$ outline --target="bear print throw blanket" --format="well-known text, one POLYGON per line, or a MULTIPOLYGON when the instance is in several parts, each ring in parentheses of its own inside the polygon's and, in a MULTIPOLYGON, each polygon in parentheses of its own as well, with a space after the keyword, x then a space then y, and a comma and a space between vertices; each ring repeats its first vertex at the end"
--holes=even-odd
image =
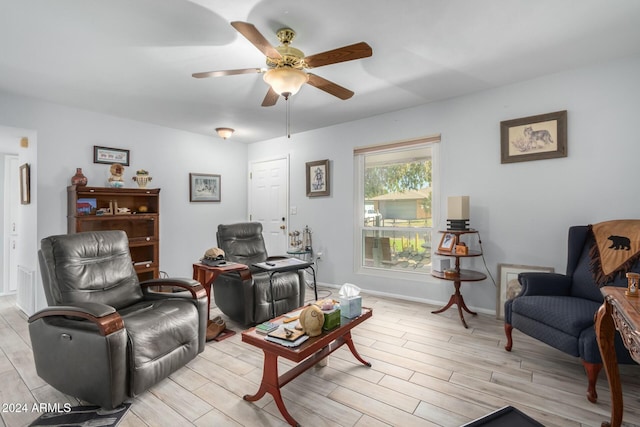
POLYGON ((617 274, 623 275, 631 269, 640 256, 640 220, 613 220, 594 224, 589 226, 594 236, 595 243, 590 252, 591 260, 591 268, 596 282, 600 287, 613 280, 617 274))

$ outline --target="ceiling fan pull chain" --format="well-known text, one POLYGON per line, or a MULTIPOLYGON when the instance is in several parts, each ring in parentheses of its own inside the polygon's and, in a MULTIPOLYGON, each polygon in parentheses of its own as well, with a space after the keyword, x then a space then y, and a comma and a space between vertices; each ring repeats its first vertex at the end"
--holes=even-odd
POLYGON ((286 128, 287 138, 290 138, 290 107, 288 99, 285 99, 286 109, 286 128))

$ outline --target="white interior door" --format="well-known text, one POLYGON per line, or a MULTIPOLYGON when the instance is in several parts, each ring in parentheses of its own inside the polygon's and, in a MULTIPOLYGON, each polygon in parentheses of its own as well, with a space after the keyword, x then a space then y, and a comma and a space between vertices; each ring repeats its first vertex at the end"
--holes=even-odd
POLYGON ((249 206, 249 220, 262 223, 265 243, 269 255, 285 255, 288 244, 288 172, 288 158, 251 163, 249 206))

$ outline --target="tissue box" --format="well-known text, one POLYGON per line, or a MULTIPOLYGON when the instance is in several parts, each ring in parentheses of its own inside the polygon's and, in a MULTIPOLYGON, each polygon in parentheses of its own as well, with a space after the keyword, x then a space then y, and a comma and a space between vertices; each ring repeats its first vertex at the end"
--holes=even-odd
POLYGON ((447 258, 437 258, 432 261, 432 268, 434 271, 443 272, 451 268, 451 260, 447 258))
POLYGON ((350 297, 339 297, 340 304, 341 316, 348 318, 354 318, 360 316, 362 313, 362 307, 361 296, 354 296, 350 297))
POLYGON ((323 311, 324 319, 323 330, 327 331, 335 328, 340 325, 341 308, 335 308, 329 311, 323 311))

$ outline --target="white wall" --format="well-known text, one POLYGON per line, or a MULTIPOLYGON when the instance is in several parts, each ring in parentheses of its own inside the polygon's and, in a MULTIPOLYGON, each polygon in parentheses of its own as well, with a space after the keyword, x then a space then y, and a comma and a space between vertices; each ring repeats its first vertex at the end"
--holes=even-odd
MULTIPOLYGON (((192 277, 192 263, 199 259, 209 247, 216 246, 215 231, 218 223, 240 221, 246 218, 247 205, 246 196, 247 181, 246 146, 219 139, 118 118, 12 95, 0 94, 0 125, 18 126, 38 131, 37 165, 31 173, 37 183, 32 190, 32 198, 37 204, 37 223, 37 235, 29 251, 30 264, 34 269, 37 264, 37 250, 41 238, 55 234, 67 233, 66 216, 66 189, 77 168, 81 167, 91 186, 106 186, 109 165, 93 164, 93 145, 130 149, 131 165, 126 170, 127 185, 136 186, 131 178, 137 169, 148 169, 153 177, 152 186, 161 188, 160 208, 160 267, 172 277, 192 277), (218 203, 189 203, 189 172, 221 174, 222 201, 218 203)), ((45 307, 41 286, 37 285, 40 298, 36 298, 36 308, 45 307)))
MULTIPOLYGON (((128 180, 137 168, 151 171, 154 186, 161 187, 161 268, 173 276, 191 276, 191 264, 215 243, 215 229, 219 223, 246 220, 247 163, 290 154, 290 206, 297 206, 297 215, 290 217, 291 230, 311 226, 315 249, 325 252, 319 268, 319 281, 332 284, 352 282, 367 290, 429 301, 447 302, 453 285, 429 277, 418 282, 355 274, 353 255, 354 188, 353 147, 441 133, 440 153, 442 186, 436 201, 442 205, 448 195, 468 194, 471 198, 471 226, 481 231, 487 265, 495 278, 499 263, 551 266, 562 272, 565 268, 567 228, 573 224, 586 224, 614 218, 638 218, 640 210, 636 174, 640 149, 635 120, 640 114, 640 57, 625 61, 562 73, 489 91, 358 121, 245 146, 218 139, 146 124, 6 94, 0 94, 0 124, 33 130, 32 139, 37 135, 37 158, 29 161, 35 164, 32 212, 37 207, 37 235, 28 253, 31 265, 35 266, 37 243, 44 236, 66 232, 66 187, 76 168, 81 166, 91 185, 102 186, 108 176, 108 165, 93 164, 93 145, 130 149, 132 163, 126 174, 128 180), (568 158, 500 165, 500 121, 556 111, 568 109, 568 158), (222 174, 222 203, 188 203, 188 172, 222 174), (331 158, 332 196, 324 198, 306 198, 304 162, 331 158)), ((462 290, 468 305, 487 312, 495 310, 495 287, 488 281, 463 285, 462 290)), ((467 265, 482 270, 482 260, 476 259, 467 265)))
MULTIPOLYGON (((467 96, 331 127, 254 144, 249 147, 249 161, 281 153, 291 153, 291 189, 290 204, 297 207, 298 214, 291 217, 290 229, 300 229, 308 224, 312 229, 315 249, 325 252, 320 265, 319 281, 332 284, 355 283, 367 290, 429 301, 447 302, 453 286, 430 277, 419 281, 397 280, 355 273, 353 255, 354 180, 353 147, 400 140, 441 133, 440 154, 441 190, 437 198, 440 206, 446 206, 446 197, 452 195, 469 195, 471 204, 471 226, 480 231, 489 272, 497 279, 498 263, 550 266, 561 272, 565 272, 567 230, 570 225, 594 223, 610 219, 639 217, 638 179, 640 144, 635 120, 640 116, 640 57, 620 62, 566 72, 467 96), (500 164, 500 121, 553 112, 568 109, 568 158, 500 164), (325 198, 306 198, 304 163, 325 158, 331 159, 332 195, 325 198)), ((462 284, 462 291, 468 306, 485 311, 495 311, 495 287, 488 278, 485 282, 462 284)), ((482 259, 476 258, 465 264, 480 271, 484 268, 482 259)), ((441 220, 437 226, 442 229, 447 225, 441 220)))
POLYGON ((19 220, 17 226, 17 233, 19 237, 17 252, 17 264, 25 267, 29 269, 35 270, 37 262, 32 255, 37 243, 36 233, 37 197, 37 189, 34 184, 37 179, 37 174, 35 166, 37 165, 37 135, 33 130, 21 128, 4 126, 0 122, 0 152, 18 155, 18 164, 21 165, 27 163, 32 167, 30 176, 32 184, 31 187, 31 203, 27 205, 20 205, 18 208, 18 214, 19 220), (25 136, 28 140, 28 147, 20 147, 20 139, 25 136))

